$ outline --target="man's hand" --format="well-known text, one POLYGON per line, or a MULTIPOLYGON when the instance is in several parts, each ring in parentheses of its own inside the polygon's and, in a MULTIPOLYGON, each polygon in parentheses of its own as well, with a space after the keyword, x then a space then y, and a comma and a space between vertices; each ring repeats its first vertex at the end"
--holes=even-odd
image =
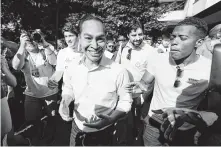
POLYGON ((138 82, 130 82, 132 83, 128 83, 128 84, 124 86, 126 92, 136 94, 141 94, 145 92, 146 91, 147 91, 146 85, 142 84, 144 83, 138 82))
POLYGON ((7 68, 8 68, 7 60, 6 60, 4 56, 1 55, 1 69, 4 74, 4 70, 7 68))
POLYGON ((58 87, 58 83, 55 79, 51 78, 50 80, 49 78, 48 84, 48 88, 53 89, 57 87, 58 87))
POLYGON ((4 45, 4 44, 7 40, 3 37, 1 35, 1 44, 4 45))
POLYGON ((181 127, 184 123, 184 121, 179 117, 183 114, 182 111, 176 110, 180 113, 176 113, 175 108, 165 108, 163 109, 157 110, 153 110, 151 111, 155 113, 156 114, 161 114, 163 119, 165 120, 163 122, 160 129, 164 134, 164 138, 169 141, 172 141, 174 136, 175 136, 176 132, 180 126, 181 127))
POLYGON ((85 121, 87 122, 83 124, 86 126, 92 128, 100 129, 109 125, 113 123, 113 120, 109 115, 101 114, 97 116, 99 117, 94 119, 93 120, 93 116, 92 118, 89 122, 89 120, 85 121))
POLYGON ((73 100, 73 98, 69 96, 65 96, 64 98, 63 96, 59 107, 59 113, 63 120, 68 121, 74 120, 73 119, 73 118, 69 116, 69 106, 70 104, 73 100))
POLYGON ((20 37, 20 41, 21 45, 25 45, 27 41, 31 41, 30 40, 29 36, 25 33, 22 33, 20 37))
POLYGON ((161 114, 164 119, 164 121, 162 125, 161 126, 161 131, 165 133, 164 134, 165 139, 172 140, 178 128, 180 127, 186 122, 188 123, 196 126, 197 130, 201 132, 207 128, 207 127, 212 125, 218 118, 218 117, 215 113, 211 112, 200 111, 200 112, 189 109, 181 108, 163 108, 165 109, 157 110, 153 110, 153 112, 157 114, 161 114))

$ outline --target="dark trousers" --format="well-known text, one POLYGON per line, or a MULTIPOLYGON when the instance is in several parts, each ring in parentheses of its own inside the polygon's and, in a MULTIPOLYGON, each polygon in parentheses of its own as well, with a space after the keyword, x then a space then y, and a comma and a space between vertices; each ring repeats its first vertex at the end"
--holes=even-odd
POLYGON ((131 111, 129 111, 127 115, 127 116, 124 117, 117 121, 116 125, 115 123, 115 128, 113 141, 113 145, 116 146, 129 146, 133 145, 134 138, 133 129, 134 125, 133 116, 131 111))
POLYGON ((74 120, 72 123, 72 126, 70 138, 70 146, 108 146, 112 145, 112 141, 114 128, 113 125, 112 125, 105 129, 100 131, 96 132, 87 133, 80 130, 77 126, 74 120))
POLYGON ((143 135, 143 123, 140 118, 141 118, 141 107, 137 106, 133 103, 132 106, 131 111, 128 112, 127 116, 117 122, 115 126, 114 141, 114 145, 117 146, 142 146, 143 144, 142 133, 143 135))
POLYGON ((145 125, 144 126, 144 131, 143 138, 145 147, 146 146, 161 146, 167 144, 171 145, 172 146, 194 146, 194 134, 196 133, 196 129, 195 128, 184 131, 182 131, 178 130, 176 133, 174 138, 172 142, 168 142, 163 138, 163 134, 160 130, 160 125, 162 124, 158 123, 162 120, 158 121, 156 121, 156 120, 152 118, 147 115, 145 119, 144 120, 145 125))
POLYGON ((31 137, 31 138, 36 136, 40 137, 44 136, 41 134, 44 133, 44 128, 45 130, 46 125, 50 127, 50 133, 52 136, 55 131, 56 123, 55 119, 55 115, 57 110, 58 105, 57 104, 58 95, 56 94, 43 98, 37 98, 29 96, 26 95, 25 98, 24 106, 25 110, 25 115, 26 125, 25 123, 22 127, 26 126, 28 124, 34 124, 34 127, 28 131, 27 132, 24 136, 31 137), (45 115, 49 116, 48 117, 46 122, 45 120, 43 123, 39 120, 45 115))

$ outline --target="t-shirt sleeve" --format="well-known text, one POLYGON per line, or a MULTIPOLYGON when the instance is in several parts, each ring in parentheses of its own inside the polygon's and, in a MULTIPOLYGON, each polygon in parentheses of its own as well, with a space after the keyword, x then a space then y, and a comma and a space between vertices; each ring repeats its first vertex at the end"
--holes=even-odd
POLYGON ((64 52, 61 50, 60 50, 57 56, 57 62, 56 67, 56 71, 64 71, 64 67, 65 69, 64 64, 64 60, 65 62, 64 57, 64 52))
POLYGON ((157 63, 158 65, 157 61, 158 63, 157 59, 159 55, 158 56, 157 52, 152 51, 148 57, 148 63, 146 69, 150 74, 154 76, 155 74, 155 70, 157 63))

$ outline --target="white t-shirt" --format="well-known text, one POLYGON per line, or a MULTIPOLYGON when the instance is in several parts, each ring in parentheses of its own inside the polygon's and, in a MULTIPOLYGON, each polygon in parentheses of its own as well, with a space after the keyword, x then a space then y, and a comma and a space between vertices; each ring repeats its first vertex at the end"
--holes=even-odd
POLYGON ((77 58, 83 54, 80 52, 75 52, 74 49, 67 47, 59 51, 58 55, 57 56, 57 62, 56 71, 61 71, 65 72, 63 71, 68 68, 68 66, 72 61, 73 60, 76 58, 77 58))
POLYGON ((105 49, 104 54, 107 58, 112 59, 114 55, 114 54, 110 52, 107 50, 106 51, 105 49))
POLYGON ((165 48, 161 43, 157 48, 157 50, 160 49, 164 52, 163 53, 169 52, 170 50, 170 46, 167 48, 165 48))
POLYGON ((38 98, 41 98, 49 96, 57 93, 58 91, 58 89, 56 88, 52 90, 48 88, 47 83, 48 85, 48 81, 53 74, 54 73, 54 69, 49 63, 46 55, 46 59, 44 59, 44 57, 42 53, 40 52, 36 54, 29 54, 26 59, 25 62, 25 64, 22 70, 25 76, 27 87, 24 93, 24 94, 38 98), (32 70, 35 69, 37 68, 39 73, 39 77, 36 77, 32 75, 32 70))
POLYGON ((179 87, 175 88, 174 83, 176 79, 177 70, 177 66, 174 61, 170 56, 170 54, 158 54, 149 65, 147 69, 155 78, 154 91, 152 100, 150 106, 149 113, 148 113, 150 117, 154 113, 150 110, 157 110, 163 108, 171 107, 184 108, 192 109, 196 110, 201 100, 203 100, 198 97, 208 86, 210 75, 211 65, 211 61, 202 56, 200 56, 198 60, 193 63, 183 67, 183 76, 180 78, 181 84, 179 87))
POLYGON ((149 63, 148 63, 151 56, 153 56, 153 54, 156 54, 156 50, 152 47, 146 43, 144 42, 140 45, 140 49, 138 50, 133 48, 133 47, 129 41, 124 48, 121 54, 121 60, 120 58, 121 63, 129 72, 129 74, 131 81, 140 81, 144 74, 147 67, 149 63), (127 59, 129 49, 133 49, 131 51, 131 60, 127 59))

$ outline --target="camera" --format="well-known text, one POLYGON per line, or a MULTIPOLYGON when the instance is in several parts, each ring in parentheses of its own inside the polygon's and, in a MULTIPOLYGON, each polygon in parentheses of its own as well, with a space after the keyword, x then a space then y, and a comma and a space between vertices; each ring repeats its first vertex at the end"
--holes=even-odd
POLYGON ((33 32, 31 36, 31 39, 36 42, 38 43, 42 43, 43 41, 42 42, 42 37, 40 33, 36 32, 33 32))

